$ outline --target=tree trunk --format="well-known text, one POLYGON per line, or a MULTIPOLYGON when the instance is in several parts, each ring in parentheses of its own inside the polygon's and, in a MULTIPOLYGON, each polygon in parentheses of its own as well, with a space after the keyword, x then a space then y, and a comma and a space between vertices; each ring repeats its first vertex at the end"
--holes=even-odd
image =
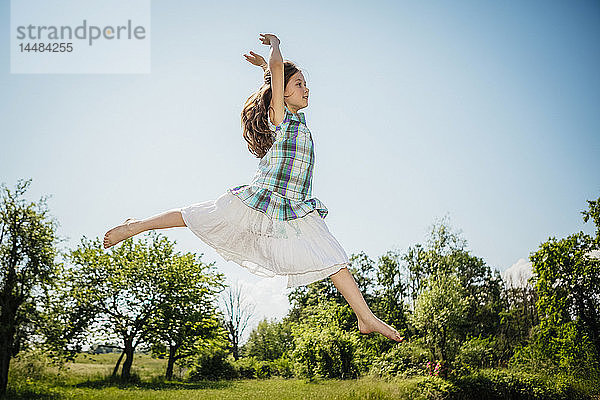
POLYGON ((8 374, 11 355, 10 347, 8 342, 6 339, 8 338, 2 338, 0 346, 0 396, 4 396, 6 392, 8 381, 8 374))
POLYGON ((134 349, 132 345, 132 340, 125 341, 125 351, 124 351, 126 358, 123 364, 121 376, 122 380, 129 380, 132 374, 130 373, 134 355, 134 349))
POLYGON ((122 360, 124 355, 125 355, 125 351, 123 351, 120 356, 113 370, 112 376, 115 377, 117 375, 118 369, 122 360))
MULTIPOLYGON (((12 307, 9 303, 8 306, 4 306, 2 310, 0 310, 0 386, 0 396, 3 396, 6 392, 8 381, 8 374, 11 357, 17 354, 13 344, 16 331, 15 323, 16 313, 16 307, 12 307)), ((4 303, 8 303, 7 302, 4 298, 4 303)), ((5 298, 8 296, 2 296, 5 298)))
POLYGON ((173 375, 173 371, 175 360, 175 354, 177 349, 177 345, 170 345, 169 348, 169 352, 168 363, 166 372, 165 376, 167 380, 171 380, 173 375))
MULTIPOLYGON (((8 273, 4 277, 0 302, 3 306, 0 310, 0 396, 3 396, 6 392, 8 381, 8 376, 10 361, 17 353, 14 344, 16 329, 16 317, 17 311, 22 302, 15 296, 15 290, 17 289, 15 269, 16 262, 13 262, 14 257, 11 257, 8 273)), ((13 254, 15 249, 13 247, 13 254)))

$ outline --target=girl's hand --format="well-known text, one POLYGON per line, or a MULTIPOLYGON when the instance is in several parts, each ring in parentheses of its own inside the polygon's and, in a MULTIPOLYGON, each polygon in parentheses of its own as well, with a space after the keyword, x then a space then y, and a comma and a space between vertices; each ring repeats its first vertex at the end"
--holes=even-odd
POLYGON ((268 67, 268 66, 265 60, 261 55, 257 54, 252 51, 250 51, 251 56, 244 54, 244 57, 246 57, 246 60, 250 62, 251 64, 264 68, 268 67))
POLYGON ((280 41, 275 35, 271 34, 260 34, 261 37, 259 38, 262 42, 263 44, 268 45, 279 45, 280 41))

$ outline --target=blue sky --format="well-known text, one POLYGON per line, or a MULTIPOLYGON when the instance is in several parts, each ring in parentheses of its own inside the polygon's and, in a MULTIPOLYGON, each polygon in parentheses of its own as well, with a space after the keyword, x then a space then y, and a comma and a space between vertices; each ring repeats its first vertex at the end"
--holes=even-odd
MULTIPOLYGON (((315 143, 316 159, 313 192, 330 210, 326 223, 349 255, 365 250, 374 259, 390 249, 402 250, 425 241, 430 224, 447 214, 454 229, 461 230, 470 250, 497 270, 507 270, 552 236, 559 238, 578 231, 593 232, 592 224, 584 224, 579 211, 587 209, 586 201, 600 197, 600 47, 600 3, 589 1, 325 2, 312 1, 271 3, 231 2, 151 1, 151 74, 10 74, 10 3, 0 3, 2 22, 0 80, 1 155, 0 180, 12 188, 18 178, 33 178, 29 199, 48 193, 50 210, 60 223, 59 234, 70 239, 64 246, 76 246, 82 236, 102 238, 105 231, 130 216, 141 218, 169 209, 217 198, 228 188, 250 182, 259 161, 248 152, 240 130, 240 113, 244 102, 262 83, 261 70, 249 64, 242 55, 252 50, 268 58, 269 48, 259 42, 259 33, 274 33, 280 38, 282 55, 302 66, 311 94, 310 105, 303 110, 315 143)), ((260 279, 232 262, 227 263, 187 229, 161 231, 177 242, 180 250, 204 253, 205 262, 215 261, 230 283, 240 282, 257 305, 257 317, 281 318, 288 308, 284 278, 260 279)))

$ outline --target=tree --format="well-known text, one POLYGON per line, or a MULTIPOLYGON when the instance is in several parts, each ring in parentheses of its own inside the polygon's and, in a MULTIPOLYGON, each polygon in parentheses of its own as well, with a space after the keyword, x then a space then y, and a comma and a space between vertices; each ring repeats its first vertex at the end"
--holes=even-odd
POLYGON ((422 290, 423 283, 427 278, 424 268, 425 262, 426 252, 421 244, 417 244, 413 247, 409 247, 407 251, 401 257, 405 263, 407 287, 407 298, 406 296, 410 311, 414 310, 414 305, 418 296, 422 290))
POLYGON ((470 254, 468 250, 456 250, 449 255, 449 261, 467 294, 469 303, 466 323, 463 330, 464 336, 490 336, 498 334, 500 327, 500 319, 499 315, 504 309, 502 301, 502 294, 503 282, 498 270, 493 271, 481 258, 470 254))
POLYGON ((269 361, 276 360, 293 349, 293 339, 289 324, 285 324, 281 322, 275 321, 270 322, 265 317, 251 333, 247 342, 244 346, 245 355, 255 357, 259 360, 269 361))
POLYGON ((58 241, 55 235, 56 222, 48 216, 47 197, 43 197, 37 202, 28 202, 23 197, 32 180, 19 180, 14 191, 9 190, 3 183, 0 204, 0 356, 0 396, 6 392, 10 360, 17 355, 32 333, 37 311, 35 305, 43 294, 44 288, 51 284, 57 273, 55 245, 58 241))
MULTIPOLYGON (((553 237, 541 244, 539 249, 530 255, 533 266, 534 279, 538 295, 537 306, 540 322, 532 339, 531 345, 538 348, 542 354, 556 366, 574 373, 581 371, 591 364, 588 360, 596 360, 593 368, 598 368, 598 359, 600 352, 600 260, 588 256, 592 251, 598 249, 599 237, 591 237, 582 231, 559 240, 553 237)), ((588 201, 589 211, 582 212, 586 223, 590 217, 595 221, 598 234, 600 221, 600 198, 594 201, 588 201)))
POLYGON ((368 353, 362 344, 361 337, 357 330, 349 331, 346 325, 353 314, 352 309, 347 304, 343 305, 335 301, 326 301, 318 306, 309 306, 304 311, 302 321, 290 323, 294 342, 292 357, 296 365, 298 375, 308 378, 312 380, 315 376, 327 379, 350 379, 357 378, 368 369, 368 365, 373 355, 368 353))
POLYGON ((501 292, 501 297, 502 309, 499 313, 500 321, 500 327, 497 335, 499 346, 499 359, 505 363, 510 360, 513 355, 515 348, 525 345, 531 336, 533 328, 539 324, 539 319, 536 307, 537 297, 537 292, 530 279, 521 286, 510 285, 501 292))
POLYGON ((247 303, 242 297, 241 287, 237 286, 238 287, 229 288, 223 296, 224 309, 224 324, 228 333, 232 351, 235 360, 239 360, 239 353, 240 339, 247 326, 249 320, 253 315, 255 309, 255 305, 247 303))
MULTIPOLYGON (((172 276, 185 265, 191 268, 200 268, 199 264, 191 267, 185 262, 177 262, 178 255, 173 252, 174 243, 153 230, 136 243, 132 238, 124 240, 120 246, 111 248, 109 252, 104 252, 99 239, 91 241, 84 237, 79 247, 71 252, 71 260, 74 266, 70 272, 71 295, 81 307, 96 312, 95 331, 103 336, 104 340, 116 340, 121 342, 122 354, 115 366, 113 374, 117 373, 121 360, 125 357, 121 374, 122 379, 129 379, 134 353, 138 345, 151 345, 157 333, 157 319, 164 315, 164 308, 170 306, 175 309, 173 314, 168 316, 173 317, 179 312, 171 302, 177 295, 179 279, 186 280, 172 276)), ((215 276, 204 281, 209 286, 220 283, 215 276)), ((196 270, 191 278, 200 277, 200 272, 196 270)), ((193 292, 199 288, 195 287, 190 289, 193 292)), ((183 293, 184 298, 189 293, 183 293)))
POLYGON ((174 365, 176 361, 188 358, 196 354, 211 341, 217 339, 223 340, 226 333, 220 323, 220 319, 217 313, 215 295, 225 287, 222 283, 224 279, 223 274, 211 274, 207 272, 207 268, 212 268, 214 264, 204 265, 196 254, 188 253, 181 255, 177 253, 172 256, 171 262, 165 263, 165 272, 164 278, 159 284, 159 290, 165 293, 164 302, 160 305, 155 317, 150 319, 151 330, 157 332, 149 339, 155 343, 154 348, 165 348, 168 358, 167 367, 165 375, 166 379, 172 379, 174 365))
POLYGON ((448 216, 444 217, 435 221, 429 228, 429 233, 425 245, 417 244, 413 247, 409 247, 406 253, 398 257, 405 262, 406 278, 406 293, 405 297, 411 301, 409 309, 414 309, 414 305, 418 296, 423 290, 428 278, 435 274, 456 272, 458 263, 456 259, 455 255, 464 251, 467 242, 461 237, 459 232, 453 232, 448 221, 448 216))
MULTIPOLYGON (((407 324, 404 301, 407 296, 407 283, 402 275, 398 252, 389 251, 380 257, 377 266, 377 284, 375 305, 376 314, 389 323, 402 330, 407 328, 407 324)), ((384 343, 391 347, 393 343, 387 339, 384 343)))
POLYGON ((436 273, 427 280, 426 288, 419 296, 415 305, 415 310, 411 317, 413 325, 423 334, 432 358, 443 363, 450 362, 454 359, 460 343, 460 328, 465 322, 467 316, 468 304, 465 291, 461 285, 459 280, 454 274, 442 273, 436 273))
POLYGON ((418 244, 399 258, 406 262, 407 278, 406 290, 411 293, 405 296, 414 300, 421 292, 426 281, 432 276, 448 274, 454 274, 459 280, 461 285, 465 291, 468 302, 468 313, 463 326, 458 330, 463 339, 470 335, 475 336, 482 335, 487 336, 496 334, 500 326, 499 313, 503 310, 501 298, 502 290, 502 280, 498 271, 494 271, 480 258, 470 254, 466 247, 468 242, 461 236, 460 232, 454 232, 445 216, 432 224, 425 246, 418 244))
MULTIPOLYGON (((341 305, 347 304, 345 299, 335 286, 330 278, 321 280, 307 285, 294 288, 288 295, 288 299, 291 305, 290 309, 284 320, 286 322, 299 322, 305 309, 321 305, 329 301, 334 301, 341 305)), ((376 295, 374 294, 376 277, 374 276, 376 272, 375 261, 370 258, 363 252, 356 254, 352 254, 349 258, 350 264, 348 268, 351 272, 367 304, 371 306, 376 304, 377 300, 376 295)), ((357 322, 357 316, 353 315, 354 326, 357 322)))

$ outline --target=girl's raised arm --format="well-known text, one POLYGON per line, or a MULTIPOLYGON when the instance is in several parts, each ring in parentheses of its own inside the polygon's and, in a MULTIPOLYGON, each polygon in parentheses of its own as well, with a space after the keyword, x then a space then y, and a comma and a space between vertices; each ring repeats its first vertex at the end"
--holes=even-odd
POLYGON ((269 68, 271 76, 271 85, 272 95, 270 107, 273 109, 273 113, 269 112, 270 118, 272 115, 271 122, 275 125, 279 125, 283 120, 285 116, 284 91, 284 65, 282 56, 279 47, 280 40, 275 35, 269 34, 261 34, 261 40, 263 44, 272 46, 271 47, 269 62, 269 68))

